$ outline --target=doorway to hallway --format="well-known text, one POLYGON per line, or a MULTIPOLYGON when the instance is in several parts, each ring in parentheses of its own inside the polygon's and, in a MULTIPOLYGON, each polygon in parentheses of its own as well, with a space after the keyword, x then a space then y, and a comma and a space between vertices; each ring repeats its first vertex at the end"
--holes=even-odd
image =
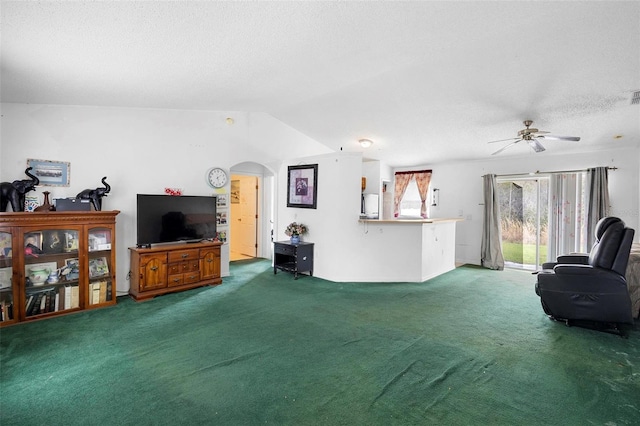
POLYGON ((232 174, 231 178, 230 207, 230 225, 231 229, 230 244, 230 261, 234 261, 253 258, 257 257, 258 225, 258 200, 259 178, 256 176, 252 176, 232 174))
POLYGON ((229 227, 228 246, 229 261, 235 261, 254 258, 272 259, 272 238, 275 219, 275 194, 276 182, 275 173, 268 167, 262 164, 253 162, 244 162, 233 165, 230 169, 229 217, 228 218, 229 227))

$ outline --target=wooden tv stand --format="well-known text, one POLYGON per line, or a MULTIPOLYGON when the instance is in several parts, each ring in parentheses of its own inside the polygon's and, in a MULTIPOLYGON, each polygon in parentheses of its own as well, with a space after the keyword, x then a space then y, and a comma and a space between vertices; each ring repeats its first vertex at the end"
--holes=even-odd
POLYGON ((130 296, 137 301, 145 300, 160 295, 208 285, 216 285, 222 283, 220 261, 221 242, 201 242, 197 243, 185 243, 147 248, 130 247, 131 263, 130 296))

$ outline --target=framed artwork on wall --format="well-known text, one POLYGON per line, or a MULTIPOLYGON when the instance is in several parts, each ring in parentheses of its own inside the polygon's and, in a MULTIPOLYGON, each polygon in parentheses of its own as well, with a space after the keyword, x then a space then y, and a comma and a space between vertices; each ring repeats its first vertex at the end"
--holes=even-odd
POLYGON ((231 183, 230 199, 231 204, 239 204, 240 202, 240 180, 232 180, 231 183))
POLYGON ((27 159, 27 167, 31 167, 34 169, 30 172, 39 178, 39 185, 48 186, 70 186, 70 163, 66 162, 34 159, 27 159))
POLYGON ((317 206, 317 182, 318 164, 306 165, 288 166, 287 202, 287 207, 311 208, 316 210, 317 206))

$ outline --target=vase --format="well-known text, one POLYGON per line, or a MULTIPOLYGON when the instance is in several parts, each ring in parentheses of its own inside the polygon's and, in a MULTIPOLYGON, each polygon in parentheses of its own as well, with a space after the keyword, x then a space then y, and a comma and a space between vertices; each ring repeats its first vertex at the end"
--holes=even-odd
POLYGON ((51 204, 50 205, 49 196, 50 192, 48 191, 44 191, 43 193, 44 197, 44 201, 42 205, 34 209, 34 211, 41 212, 41 211, 46 212, 51 211, 55 211, 55 206, 51 204))
POLYGON ((290 239, 290 242, 293 244, 298 244, 300 242, 300 238, 299 235, 292 235, 290 239))

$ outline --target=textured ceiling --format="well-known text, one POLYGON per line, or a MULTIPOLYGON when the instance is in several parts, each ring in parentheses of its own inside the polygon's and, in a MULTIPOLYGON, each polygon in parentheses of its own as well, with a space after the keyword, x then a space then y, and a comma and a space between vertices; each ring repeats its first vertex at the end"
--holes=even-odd
POLYGON ((501 144, 486 144, 491 140, 515 137, 525 119, 535 120, 534 127, 562 135, 581 136, 581 142, 545 141, 546 151, 535 155, 524 142, 504 151, 500 156, 546 155, 640 145, 640 106, 630 106, 631 91, 640 90, 640 2, 194 2, 2 2, 1 101, 5 102, 265 112, 335 150, 358 151, 357 139, 368 138, 375 142, 365 156, 387 161, 391 166, 408 166, 460 159, 488 158, 501 144))

